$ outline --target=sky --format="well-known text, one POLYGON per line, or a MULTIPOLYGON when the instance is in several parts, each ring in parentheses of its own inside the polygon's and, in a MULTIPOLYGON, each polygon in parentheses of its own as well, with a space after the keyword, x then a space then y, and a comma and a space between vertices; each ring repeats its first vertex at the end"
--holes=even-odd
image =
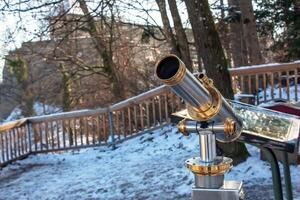
POLYGON ((18 16, 14 14, 4 15, 0 15, 0 54, 0 81, 2 78, 2 69, 4 65, 4 59, 5 55, 7 55, 10 50, 13 50, 21 46, 22 42, 28 41, 32 39, 34 37, 33 34, 38 28, 38 22, 32 18, 31 13, 22 13, 22 15, 18 16), (20 19, 22 19, 22 21, 20 24, 20 19), (21 29, 16 29, 16 27, 20 28, 21 29))

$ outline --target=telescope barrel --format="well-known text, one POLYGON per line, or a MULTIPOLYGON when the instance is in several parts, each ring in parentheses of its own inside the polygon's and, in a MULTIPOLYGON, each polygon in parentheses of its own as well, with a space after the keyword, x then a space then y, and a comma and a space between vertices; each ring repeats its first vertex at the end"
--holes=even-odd
POLYGON ((227 142, 231 141, 235 139, 240 135, 242 127, 242 122, 236 115, 233 111, 231 107, 228 103, 214 86, 211 80, 205 75, 201 73, 196 77, 189 71, 186 68, 184 64, 177 56, 173 55, 168 55, 158 62, 156 66, 156 74, 159 79, 166 85, 171 87, 172 91, 174 92, 184 100, 187 105, 187 109, 190 120, 191 119, 199 121, 208 121, 212 119, 216 121, 222 121, 225 125, 225 130, 229 131, 226 135, 217 133, 217 139, 220 141, 227 142))
POLYGON ((173 55, 170 55, 161 60, 157 65, 156 70, 156 74, 159 79, 165 84, 171 87, 173 91, 179 96, 187 103, 196 108, 200 107, 207 102, 212 100, 209 93, 201 84, 197 79, 191 72, 187 70, 184 63, 177 57, 173 55))

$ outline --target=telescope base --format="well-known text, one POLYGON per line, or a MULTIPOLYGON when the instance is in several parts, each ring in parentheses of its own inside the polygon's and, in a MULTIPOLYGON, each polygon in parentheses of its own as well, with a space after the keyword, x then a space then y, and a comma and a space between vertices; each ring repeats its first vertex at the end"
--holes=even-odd
POLYGON ((236 181, 227 181, 225 180, 223 185, 219 188, 214 189, 208 188, 203 188, 195 187, 195 185, 192 189, 192 200, 243 200, 244 198, 244 194, 242 188, 242 182, 236 181))
POLYGON ((210 176, 200 176, 196 174, 194 175, 195 181, 195 187, 200 188, 218 188, 222 187, 222 186, 224 182, 224 175, 210 176))

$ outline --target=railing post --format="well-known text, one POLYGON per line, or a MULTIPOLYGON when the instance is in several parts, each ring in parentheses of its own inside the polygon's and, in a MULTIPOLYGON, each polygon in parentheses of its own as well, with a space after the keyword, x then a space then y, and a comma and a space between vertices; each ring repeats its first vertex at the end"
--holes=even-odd
POLYGON ((32 135, 31 126, 31 122, 29 121, 27 121, 27 127, 26 125, 27 129, 28 135, 29 142, 28 140, 29 149, 29 153, 32 153, 32 145, 31 141, 32 137, 31 139, 32 135))
POLYGON ((109 124, 109 128, 111 140, 111 144, 113 151, 116 147, 115 146, 115 140, 114 127, 113 118, 113 114, 111 110, 109 108, 108 114, 109 124))

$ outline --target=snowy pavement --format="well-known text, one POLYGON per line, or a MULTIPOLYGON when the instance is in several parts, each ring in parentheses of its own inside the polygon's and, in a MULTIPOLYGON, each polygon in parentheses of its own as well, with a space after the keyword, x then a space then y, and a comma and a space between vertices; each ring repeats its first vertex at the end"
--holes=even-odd
MULTIPOLYGON (((0 200, 33 199, 65 199, 69 200, 78 199, 101 199, 110 200, 149 199, 153 200, 176 199, 190 199, 190 189, 193 182, 193 175, 185 168, 184 163, 185 160, 198 154, 198 140, 196 135, 187 138, 178 133, 176 129, 170 126, 167 126, 162 129, 152 132, 143 135, 119 144, 117 150, 112 150, 107 147, 92 148, 76 151, 58 154, 47 154, 33 155, 26 159, 8 166, 0 171, 0 200)), ((227 176, 227 179, 243 180, 247 199, 259 200, 264 199, 266 200, 273 199, 272 183, 270 167, 267 163, 259 160, 259 150, 251 146, 247 146, 252 156, 245 162, 233 168, 227 176)), ((291 166, 291 173, 295 199, 300 200, 300 167, 291 166)))

